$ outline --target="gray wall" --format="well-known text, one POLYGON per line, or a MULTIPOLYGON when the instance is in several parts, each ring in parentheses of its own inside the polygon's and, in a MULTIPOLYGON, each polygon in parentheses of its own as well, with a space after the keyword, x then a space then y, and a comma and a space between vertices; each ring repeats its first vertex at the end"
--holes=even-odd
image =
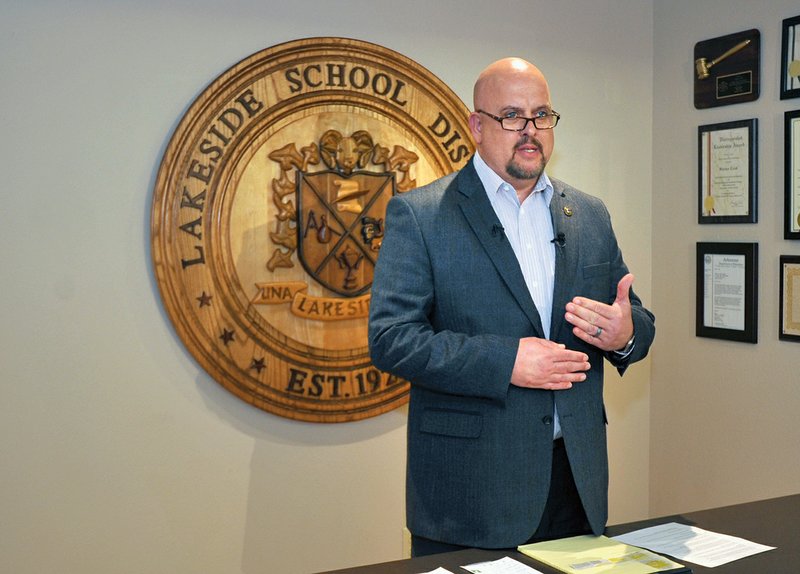
POLYGON ((664 514, 800 492, 800 424, 796 421, 800 406, 800 345, 778 340, 779 255, 800 253, 800 242, 783 240, 783 112, 800 108, 800 99, 779 100, 781 20, 800 15, 800 5, 790 0, 755 2, 743 0, 663 0, 654 2, 653 179, 653 301, 657 310, 659 346, 653 358, 651 400, 651 513, 664 514), (759 242, 759 341, 757 345, 695 337, 695 243, 699 241, 759 242), (758 118, 759 187, 759 223, 734 225, 697 225, 697 126, 751 118, 758 118), (704 110, 694 110, 692 76, 694 46, 696 42, 754 28, 761 30, 761 97, 753 102, 704 110))
POLYGON ((300 37, 328 35, 360 38, 397 50, 432 70, 470 106, 473 76, 491 60, 515 53, 536 62, 549 77, 555 107, 563 114, 550 173, 606 200, 639 292, 656 312, 659 332, 651 359, 632 368, 622 381, 609 375, 607 393, 612 470, 611 522, 631 520, 657 513, 797 492, 797 346, 776 342, 777 255, 799 249, 780 239, 782 111, 793 106, 776 98, 779 21, 798 12, 787 0, 763 6, 746 2, 603 0, 460 1, 226 2, 6 0, 0 4, 0 163, 4 177, 0 226, 0 306, 5 327, 0 334, 0 514, 0 568, 13 572, 266 572, 303 573, 399 558, 404 554, 403 490, 405 409, 354 424, 320 425, 294 422, 255 410, 222 389, 187 354, 162 309, 149 258, 149 211, 155 172, 172 130, 192 99, 229 66, 260 49, 300 37), (695 225, 695 126, 716 118, 761 118, 761 221, 757 226, 711 229, 695 225), (697 339, 693 334, 694 241, 716 238, 762 241, 761 342, 756 346, 697 339), (751 27, 761 27, 765 46, 764 94, 758 104, 698 113, 691 106, 691 53, 695 41, 751 27))

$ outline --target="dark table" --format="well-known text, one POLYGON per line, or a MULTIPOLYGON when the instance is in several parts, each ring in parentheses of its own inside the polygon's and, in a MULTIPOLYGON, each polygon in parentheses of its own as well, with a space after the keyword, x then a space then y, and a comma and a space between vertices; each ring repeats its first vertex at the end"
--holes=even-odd
MULTIPOLYGON (((607 527, 606 536, 613 536, 664 523, 675 522, 692 525, 714 532, 737 536, 751 541, 778 548, 713 568, 708 568, 684 562, 696 574, 800 574, 800 494, 789 496, 658 518, 607 527)), ((338 570, 319 574, 418 574, 443 567, 454 573, 465 572, 459 566, 510 556, 547 574, 558 574, 556 570, 535 561, 516 551, 496 551, 469 549, 461 551, 338 570)))

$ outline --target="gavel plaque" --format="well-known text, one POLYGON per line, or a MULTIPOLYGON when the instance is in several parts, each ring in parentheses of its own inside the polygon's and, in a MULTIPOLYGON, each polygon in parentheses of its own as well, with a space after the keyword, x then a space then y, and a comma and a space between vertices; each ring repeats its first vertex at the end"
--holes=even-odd
POLYGON ((694 76, 694 104, 697 109, 701 109, 752 101, 758 99, 760 91, 760 33, 756 28, 695 43, 693 72, 694 76))

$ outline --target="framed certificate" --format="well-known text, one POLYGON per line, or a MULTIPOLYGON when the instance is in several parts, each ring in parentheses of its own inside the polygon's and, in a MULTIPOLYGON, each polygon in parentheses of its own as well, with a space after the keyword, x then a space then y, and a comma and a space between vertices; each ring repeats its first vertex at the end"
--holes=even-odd
POLYGON ((745 120, 710 125, 698 126, 698 220, 699 224, 716 223, 757 223, 757 134, 758 120, 754 118, 745 120))
POLYGON ((731 243, 697 242, 697 292, 696 315, 696 336, 714 338, 753 343, 757 343, 758 243, 731 243))
POLYGON ((780 260, 780 306, 779 339, 800 342, 800 256, 781 255, 780 260))
POLYGON ((786 99, 800 97, 800 15, 783 21, 782 36, 781 77, 780 95, 780 99, 786 99))
POLYGON ((784 165, 784 183, 785 189, 784 196, 784 239, 800 239, 800 110, 785 112, 784 129, 785 144, 784 165))

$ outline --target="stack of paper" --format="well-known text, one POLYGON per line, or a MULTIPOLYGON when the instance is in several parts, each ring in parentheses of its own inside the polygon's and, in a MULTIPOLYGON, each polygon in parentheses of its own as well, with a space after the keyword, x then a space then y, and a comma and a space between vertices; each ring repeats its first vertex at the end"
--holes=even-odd
POLYGON ((587 535, 530 544, 518 547, 519 551, 537 560, 566 573, 573 574, 596 574, 613 571, 614 574, 650 574, 659 572, 690 573, 691 570, 674 561, 644 549, 617 541, 604 536, 591 536, 587 535))
POLYGON ((713 532, 691 526, 672 522, 643 529, 623 535, 614 537, 617 541, 643 546, 658 552, 662 552, 683 560, 708 567, 714 567, 759 553, 775 549, 774 547, 756 543, 741 538, 713 532))

